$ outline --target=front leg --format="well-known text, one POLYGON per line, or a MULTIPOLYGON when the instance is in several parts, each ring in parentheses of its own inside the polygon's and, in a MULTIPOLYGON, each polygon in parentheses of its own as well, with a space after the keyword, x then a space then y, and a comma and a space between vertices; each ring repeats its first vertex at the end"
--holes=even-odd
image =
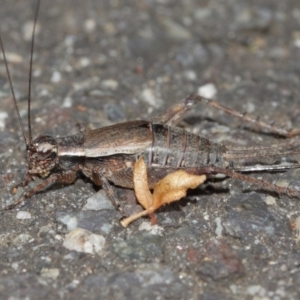
POLYGON ((29 198, 35 194, 47 188, 55 183, 68 184, 70 184, 74 182, 76 178, 76 173, 78 173, 74 170, 67 170, 69 171, 64 171, 61 173, 56 173, 45 179, 44 181, 25 193, 24 197, 22 197, 10 205, 4 208, 6 209, 6 210, 14 208, 24 201, 26 199, 24 198, 29 198))
POLYGON ((76 178, 76 174, 77 172, 73 170, 66 170, 68 171, 64 171, 61 173, 57 173, 53 174, 42 182, 32 189, 25 193, 25 198, 29 198, 35 194, 49 187, 55 183, 68 184, 70 184, 74 182, 76 178))
POLYGON ((30 174, 28 171, 25 176, 25 179, 21 182, 20 182, 12 187, 11 192, 12 194, 16 194, 17 191, 19 187, 23 187, 23 188, 29 185, 29 183, 33 181, 37 181, 38 179, 38 177, 30 174))
POLYGON ((116 194, 113 188, 106 178, 101 172, 101 171, 97 169, 93 169, 92 174, 92 179, 95 184, 99 186, 102 186, 111 200, 114 206, 124 215, 124 211, 121 204, 119 200, 117 199, 116 194))

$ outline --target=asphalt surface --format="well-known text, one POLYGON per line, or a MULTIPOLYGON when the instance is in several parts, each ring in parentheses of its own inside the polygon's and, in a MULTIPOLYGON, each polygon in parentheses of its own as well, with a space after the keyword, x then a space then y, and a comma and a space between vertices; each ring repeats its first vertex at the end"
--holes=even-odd
MULTIPOLYGON (((256 118, 288 128, 298 127, 300 123, 299 81, 300 63, 300 1, 239 1, 192 1, 151 0, 137 1, 54 0, 42 1, 37 27, 32 90, 32 121, 33 135, 46 134, 61 136, 76 133, 80 127, 97 128, 128 120, 151 118, 200 88, 212 93, 219 102, 256 118)), ((0 298, 5 299, 294 299, 300 299, 300 249, 299 242, 300 204, 299 199, 267 192, 257 187, 228 178, 209 181, 198 189, 190 192, 186 198, 157 212, 158 226, 150 227, 148 218, 138 220, 125 229, 119 223, 121 214, 113 208, 105 195, 86 178, 81 177, 71 186, 56 185, 28 200, 23 206, 7 211, 1 211, 0 226, 0 298), (83 229, 79 240, 70 240, 70 233, 75 228, 83 229)), ((1 0, 0 25, 21 114, 26 125, 28 70, 31 26, 34 16, 35 1, 1 0)), ((4 64, 0 64, 0 170, 1 206, 13 201, 10 190, 14 184, 21 181, 26 171, 25 147, 12 102, 4 64)), ((256 145, 270 146, 286 140, 248 130, 246 124, 216 110, 201 104, 187 114, 180 126, 217 142, 241 147, 256 145)), ((296 169, 280 173, 263 172, 249 175, 299 189, 300 171, 296 169)), ((132 191, 117 188, 118 196, 128 212, 137 209, 132 191)))

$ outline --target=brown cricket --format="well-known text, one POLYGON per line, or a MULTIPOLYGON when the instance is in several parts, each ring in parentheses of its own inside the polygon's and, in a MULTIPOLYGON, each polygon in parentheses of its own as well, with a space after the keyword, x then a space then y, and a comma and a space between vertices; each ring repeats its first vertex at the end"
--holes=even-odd
MULTIPOLYGON (((151 121, 147 120, 139 120, 126 122, 102 128, 80 132, 76 134, 58 138, 48 135, 41 135, 34 139, 32 138, 30 108, 32 67, 32 60, 34 44, 34 36, 40 2, 38 1, 32 35, 28 97, 28 135, 22 123, 13 88, 1 36, 0 42, 15 107, 26 145, 27 153, 28 167, 24 181, 16 186, 26 186, 32 181, 39 177, 45 180, 26 192, 24 197, 28 198, 56 183, 70 184, 74 182, 80 172, 97 185, 107 190, 110 197, 116 206, 120 205, 114 194, 111 184, 126 188, 133 188, 133 170, 136 161, 142 157, 147 166, 147 172, 150 188, 167 175, 178 170, 183 170, 192 175, 205 175, 209 177, 220 174, 252 183, 266 190, 300 198, 300 192, 292 188, 281 187, 266 181, 261 180, 242 174, 242 172, 257 171, 280 170, 299 167, 299 163, 292 163, 287 165, 273 164, 257 164, 257 161, 265 156, 280 156, 298 153, 300 141, 293 141, 280 145, 276 145, 266 148, 260 147, 230 148, 180 128, 175 127, 186 111, 201 101, 222 110, 247 122, 253 123, 257 126, 272 133, 286 137, 292 137, 299 134, 299 129, 287 131, 256 120, 211 100, 206 99, 198 95, 191 95, 151 121)), ((5 208, 12 208, 24 200, 22 198, 5 208)))

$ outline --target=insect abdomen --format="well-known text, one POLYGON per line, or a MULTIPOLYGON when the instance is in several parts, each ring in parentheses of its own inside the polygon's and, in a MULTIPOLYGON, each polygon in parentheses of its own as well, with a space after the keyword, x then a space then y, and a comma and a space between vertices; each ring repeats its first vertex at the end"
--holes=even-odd
POLYGON ((151 124, 152 134, 152 144, 143 154, 144 159, 149 165, 173 168, 186 168, 210 166, 210 165, 222 167, 223 165, 223 156, 226 151, 226 147, 216 143, 212 143, 207 139, 188 132, 183 129, 175 127, 172 127, 160 124, 151 124))

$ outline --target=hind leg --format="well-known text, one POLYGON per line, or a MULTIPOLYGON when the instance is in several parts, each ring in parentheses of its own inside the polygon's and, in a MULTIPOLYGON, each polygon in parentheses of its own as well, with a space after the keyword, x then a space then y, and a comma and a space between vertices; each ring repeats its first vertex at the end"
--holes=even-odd
POLYGON ((164 124, 170 126, 176 126, 180 120, 181 120, 185 113, 199 103, 199 100, 197 99, 193 96, 189 96, 184 99, 184 100, 177 104, 176 104, 170 108, 162 114, 156 117, 151 119, 151 122, 164 124))
POLYGON ((277 127, 272 124, 268 124, 258 119, 253 118, 246 115, 246 113, 242 113, 221 104, 213 100, 207 99, 199 95, 190 95, 181 102, 173 106, 164 113, 152 119, 153 122, 161 123, 167 125, 172 126, 176 126, 182 118, 186 112, 201 102, 203 102, 210 106, 222 111, 239 119, 247 123, 251 124, 259 131, 265 132, 273 134, 284 137, 290 138, 295 136, 300 135, 300 128, 296 128, 288 130, 286 129, 277 127))

